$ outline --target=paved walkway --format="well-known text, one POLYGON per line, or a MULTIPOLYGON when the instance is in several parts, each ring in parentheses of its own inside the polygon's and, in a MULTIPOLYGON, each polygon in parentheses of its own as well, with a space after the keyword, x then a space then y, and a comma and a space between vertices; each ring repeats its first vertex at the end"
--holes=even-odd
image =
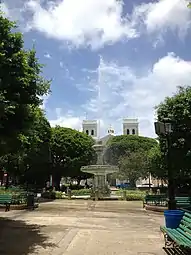
POLYGON ((0 211, 0 217, 7 217, 0 221, 0 254, 7 255, 46 255, 50 254, 59 255, 143 255, 163 255, 164 253, 162 249, 164 242, 158 227, 163 223, 163 215, 142 210, 140 202, 108 201, 101 201, 97 202, 79 200, 81 201, 55 200, 57 201, 44 203, 40 204, 39 208, 34 211, 11 211, 7 213, 0 211))

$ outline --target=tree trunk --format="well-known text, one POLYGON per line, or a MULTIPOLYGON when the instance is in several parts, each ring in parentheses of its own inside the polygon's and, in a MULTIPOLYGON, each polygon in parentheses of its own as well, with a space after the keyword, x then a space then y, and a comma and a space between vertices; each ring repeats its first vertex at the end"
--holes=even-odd
POLYGON ((133 180, 129 180, 130 186, 132 188, 136 188, 136 180, 132 179, 133 180))
POLYGON ((82 177, 77 177, 77 185, 80 186, 81 178, 82 177))
POLYGON ((53 182, 53 186, 54 186, 56 190, 60 191, 60 186, 61 176, 54 176, 53 182))

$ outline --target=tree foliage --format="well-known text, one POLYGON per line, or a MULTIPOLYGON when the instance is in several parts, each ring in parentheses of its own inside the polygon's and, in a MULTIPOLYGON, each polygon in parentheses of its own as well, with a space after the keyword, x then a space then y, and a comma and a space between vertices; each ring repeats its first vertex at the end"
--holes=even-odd
POLYGON ((161 152, 160 146, 158 143, 156 146, 152 147, 149 151, 147 155, 147 159, 148 167, 149 171, 153 177, 160 179, 162 179, 166 180, 167 176, 167 169, 166 167, 164 155, 161 152))
POLYGON ((54 127, 56 128, 52 128, 51 149, 53 168, 53 175, 57 184, 57 188, 62 176, 79 177, 84 175, 80 170, 81 166, 90 164, 94 158, 95 154, 92 147, 94 143, 93 139, 85 134, 75 130, 58 126, 54 127))
POLYGON ((191 177, 191 173, 190 169, 191 163, 191 152, 190 154, 191 148, 191 86, 185 87, 179 87, 177 93, 171 97, 167 97, 157 108, 156 107, 158 120, 161 122, 170 122, 172 125, 172 132, 168 135, 169 141, 168 147, 166 143, 166 138, 164 135, 160 135, 159 138, 161 150, 162 155, 164 164, 165 164, 165 158, 169 150, 171 168, 172 168, 174 172, 174 176, 177 178, 187 179, 191 177))
POLYGON ((37 108, 33 110, 33 121, 31 127, 24 132, 20 137, 20 146, 18 150, 14 152, 4 155, 0 158, 1 166, 13 177, 17 177, 20 181, 30 183, 44 184, 44 183, 50 172, 50 148, 51 130, 50 125, 41 109, 37 108))
POLYGON ((34 120, 33 124, 29 130, 25 134, 22 139, 23 157, 25 168, 25 178, 29 184, 35 182, 44 183, 47 178, 49 177, 50 171, 51 156, 50 151, 51 132, 51 128, 49 123, 44 114, 39 108, 36 108, 34 112, 34 120))
POLYGON ((15 149, 17 144, 19 135, 30 127, 33 122, 33 116, 34 118, 33 110, 40 105, 42 101, 40 97, 48 93, 50 83, 41 77, 42 65, 38 64, 38 60, 36 57, 36 53, 34 49, 27 51, 23 49, 23 38, 22 33, 14 32, 16 25, 0 14, 0 120, 1 118, 0 127, 0 156, 15 149))
POLYGON ((118 177, 123 180, 128 180, 131 186, 132 187, 136 187, 136 181, 140 178, 146 178, 148 175, 148 170, 147 159, 146 161, 147 154, 141 148, 140 150, 129 152, 124 156, 120 158, 119 163, 120 172, 118 177))
POLYGON ((136 152, 140 150, 147 151, 148 151, 154 146, 158 143, 157 142, 155 139, 151 138, 143 137, 135 135, 119 135, 121 136, 116 136, 111 139, 108 143, 108 147, 105 154, 105 161, 111 164, 117 165, 120 157, 124 156, 125 155, 130 152, 136 152))

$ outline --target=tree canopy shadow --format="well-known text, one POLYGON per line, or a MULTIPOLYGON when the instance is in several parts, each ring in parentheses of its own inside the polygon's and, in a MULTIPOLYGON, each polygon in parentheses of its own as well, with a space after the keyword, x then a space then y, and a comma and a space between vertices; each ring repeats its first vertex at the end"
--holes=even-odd
POLYGON ((163 249, 167 255, 190 255, 191 253, 191 251, 186 250, 179 248, 163 248, 163 249))
POLYGON ((33 252, 35 255, 35 248, 38 246, 43 247, 44 249, 48 247, 56 247, 56 245, 52 243, 48 242, 48 237, 41 233, 41 230, 42 226, 36 225, 31 225, 27 224, 23 221, 17 220, 13 220, 5 218, 0 218, 0 254, 5 255, 27 255, 33 252))

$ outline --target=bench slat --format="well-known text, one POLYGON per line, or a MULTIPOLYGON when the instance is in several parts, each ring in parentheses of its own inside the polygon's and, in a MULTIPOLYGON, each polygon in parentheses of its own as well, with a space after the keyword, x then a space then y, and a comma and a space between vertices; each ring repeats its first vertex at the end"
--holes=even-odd
POLYGON ((183 216, 182 221, 186 222, 190 224, 191 224, 191 219, 186 216, 183 216))
POLYGON ((183 246, 187 246, 188 248, 191 244, 190 240, 175 229, 170 229, 170 231, 174 236, 177 240, 177 241, 180 246, 182 245, 183 246))
POLYGON ((12 199, 12 195, 10 194, 0 194, 0 204, 4 204, 3 205, 7 204, 11 204, 12 199))
POLYGON ((168 234, 172 239, 173 240, 181 246, 186 246, 186 244, 184 240, 182 240, 180 236, 176 235, 176 233, 172 230, 174 229, 167 229, 167 232, 168 234))
POLYGON ((190 239, 191 242, 191 230, 186 227, 182 225, 180 225, 179 228, 176 229, 182 233, 182 234, 186 235, 187 238, 190 239))
POLYGON ((189 218, 191 219, 191 213, 185 212, 185 214, 184 215, 189 218))
POLYGON ((179 240, 181 246, 182 245, 188 247, 191 245, 191 241, 184 235, 177 230, 175 230, 177 229, 173 230, 173 232, 178 240, 179 240))

